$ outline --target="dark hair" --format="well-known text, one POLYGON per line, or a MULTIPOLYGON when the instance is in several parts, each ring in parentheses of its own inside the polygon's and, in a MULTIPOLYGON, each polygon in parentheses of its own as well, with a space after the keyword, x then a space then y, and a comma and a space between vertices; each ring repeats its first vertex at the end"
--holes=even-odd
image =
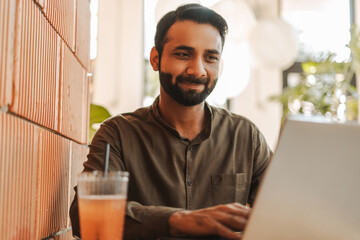
POLYGON ((164 46, 167 40, 166 37, 168 31, 173 24, 178 21, 189 20, 193 21, 197 23, 202 23, 209 24, 213 26, 218 30, 221 37, 222 43, 222 47, 224 46, 225 38, 228 30, 228 26, 226 20, 221 16, 214 11, 210 9, 199 4, 195 4, 194 3, 180 6, 174 11, 169 12, 161 18, 157 25, 155 37, 155 47, 159 54, 159 57, 161 57, 164 46))

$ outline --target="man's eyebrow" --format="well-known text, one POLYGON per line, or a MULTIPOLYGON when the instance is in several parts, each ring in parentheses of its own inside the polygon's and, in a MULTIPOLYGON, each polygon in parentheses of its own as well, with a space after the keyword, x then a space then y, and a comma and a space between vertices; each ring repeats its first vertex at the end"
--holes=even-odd
POLYGON ((183 50, 190 51, 194 51, 194 48, 188 46, 182 45, 181 45, 176 47, 175 46, 174 50, 183 50))
POLYGON ((220 52, 217 50, 213 49, 209 49, 205 50, 207 52, 205 53, 212 54, 220 55, 220 52))
MULTIPOLYGON (((192 47, 187 46, 183 45, 181 45, 176 47, 175 46, 174 50, 180 50, 193 51, 196 50, 192 47)), ((208 54, 213 54, 220 55, 220 52, 218 50, 212 49, 207 49, 204 51, 208 54)))

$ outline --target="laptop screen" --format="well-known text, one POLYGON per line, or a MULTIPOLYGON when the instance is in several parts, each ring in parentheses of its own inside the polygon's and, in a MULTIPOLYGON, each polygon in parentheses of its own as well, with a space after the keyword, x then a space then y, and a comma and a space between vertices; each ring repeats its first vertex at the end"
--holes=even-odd
POLYGON ((248 223, 244 232, 244 240, 273 239, 301 240, 308 239, 333 239, 360 240, 360 124, 341 124, 325 122, 317 122, 289 119, 284 126, 275 152, 261 185, 248 223))

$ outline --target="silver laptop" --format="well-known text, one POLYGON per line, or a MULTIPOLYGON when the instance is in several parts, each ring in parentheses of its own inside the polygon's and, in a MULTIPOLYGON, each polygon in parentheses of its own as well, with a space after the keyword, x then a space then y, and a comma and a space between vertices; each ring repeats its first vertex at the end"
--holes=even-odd
POLYGON ((341 124, 325 122, 290 119, 286 122, 281 134, 276 151, 270 164, 258 193, 251 216, 244 232, 243 240, 342 240, 360 240, 360 124, 341 124))

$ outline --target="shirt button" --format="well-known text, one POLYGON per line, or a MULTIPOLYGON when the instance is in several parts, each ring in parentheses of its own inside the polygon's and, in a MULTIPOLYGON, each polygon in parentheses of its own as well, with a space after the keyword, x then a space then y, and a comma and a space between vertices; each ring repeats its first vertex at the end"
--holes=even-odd
POLYGON ((216 176, 214 179, 214 184, 220 184, 222 181, 222 177, 220 176, 216 176))
POLYGON ((191 179, 188 179, 187 182, 188 186, 192 186, 193 183, 191 179))

